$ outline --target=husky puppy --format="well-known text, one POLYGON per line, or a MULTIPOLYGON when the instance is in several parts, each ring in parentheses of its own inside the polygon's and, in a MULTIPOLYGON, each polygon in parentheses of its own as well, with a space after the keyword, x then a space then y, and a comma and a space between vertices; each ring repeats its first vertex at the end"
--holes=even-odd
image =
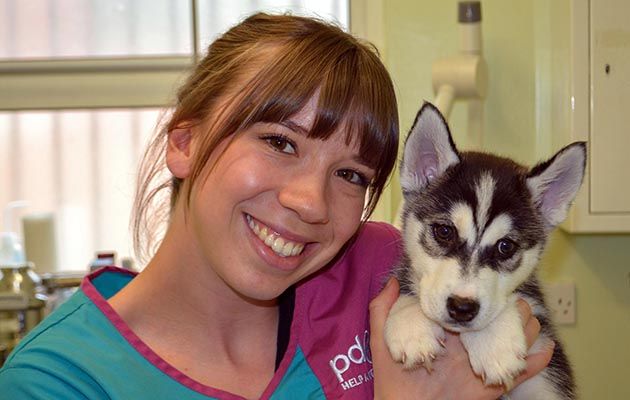
POLYGON ((406 142, 401 168, 401 182, 404 198, 402 221, 403 251, 396 274, 401 286, 401 295, 391 310, 385 326, 385 338, 393 358, 409 369, 422 366, 430 370, 432 361, 444 351, 444 329, 459 333, 473 369, 489 385, 503 385, 510 391, 514 379, 526 366, 527 345, 516 303, 518 297, 527 301, 541 324, 541 332, 531 351, 536 352, 550 339, 556 343, 552 361, 544 371, 508 393, 510 399, 544 400, 575 399, 575 392, 571 368, 554 331, 535 270, 549 234, 563 219, 582 182, 586 159, 586 143, 574 143, 562 149, 549 160, 529 169, 508 159, 478 152, 459 152, 454 145, 447 123, 435 107, 427 102, 419 112, 406 142))

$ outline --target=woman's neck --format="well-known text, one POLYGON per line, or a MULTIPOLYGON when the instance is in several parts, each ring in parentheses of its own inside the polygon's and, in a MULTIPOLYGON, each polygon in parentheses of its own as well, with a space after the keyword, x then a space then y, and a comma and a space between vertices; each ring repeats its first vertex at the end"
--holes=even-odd
POLYGON ((231 386, 221 371, 232 371, 235 376, 260 375, 259 386, 264 387, 273 374, 275 363, 278 320, 277 301, 260 302, 244 298, 234 291, 190 250, 177 233, 169 230, 162 244, 152 260, 143 271, 109 301, 112 306, 137 335, 160 356, 180 370, 203 383, 228 390, 231 386))

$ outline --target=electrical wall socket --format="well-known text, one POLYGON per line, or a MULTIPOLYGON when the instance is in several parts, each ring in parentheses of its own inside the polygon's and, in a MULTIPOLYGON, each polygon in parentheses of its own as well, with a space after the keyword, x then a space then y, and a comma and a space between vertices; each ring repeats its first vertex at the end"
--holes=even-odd
POLYGON ((576 323, 576 290, 575 283, 570 281, 568 282, 556 282, 545 284, 545 291, 547 304, 550 308, 552 320, 557 324, 562 325, 571 325, 576 323))

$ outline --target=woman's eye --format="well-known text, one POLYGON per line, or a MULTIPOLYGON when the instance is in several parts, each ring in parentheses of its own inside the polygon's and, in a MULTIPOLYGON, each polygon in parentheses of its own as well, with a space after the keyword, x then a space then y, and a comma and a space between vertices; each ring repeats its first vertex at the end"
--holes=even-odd
POLYGON ((274 150, 285 153, 290 154, 296 154, 296 149, 292 141, 286 137, 282 135, 274 135, 270 136, 262 137, 274 150))
POLYGON ((517 248, 516 244, 512 241, 508 239, 500 239, 496 244, 496 249, 500 257, 505 258, 505 259, 509 258, 516 252, 517 248))
POLYGON ((455 238, 457 232, 454 227, 447 225, 437 224, 433 226, 433 235, 437 241, 444 244, 448 244, 452 242, 455 238))
POLYGON ((354 170, 348 169, 344 169, 336 172, 336 175, 349 182, 366 188, 369 184, 367 177, 361 173, 354 170))

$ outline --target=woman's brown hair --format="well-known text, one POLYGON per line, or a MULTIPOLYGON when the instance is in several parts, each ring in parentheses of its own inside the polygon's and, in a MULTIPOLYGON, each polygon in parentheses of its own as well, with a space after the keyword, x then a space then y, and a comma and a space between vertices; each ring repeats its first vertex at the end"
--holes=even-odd
POLYGON ((190 189, 201 174, 213 150, 225 138, 258 122, 281 123, 300 111, 315 92, 319 93, 316 115, 309 137, 325 140, 340 127, 347 131, 346 142, 357 140, 361 159, 376 172, 368 188, 369 192, 364 218, 371 214, 385 186, 395 163, 398 147, 398 123, 396 99, 391 79, 373 47, 360 41, 336 26, 311 18, 288 15, 271 15, 258 12, 229 30, 210 45, 206 54, 177 93, 176 104, 169 120, 151 142, 142 162, 134 207, 133 226, 134 247, 140 260, 151 253, 156 240, 158 223, 166 221, 171 210, 163 204, 170 202, 171 209, 180 196, 190 197, 190 189), (187 185, 182 185, 182 181, 164 174, 165 167, 164 156, 168 133, 184 124, 203 122, 209 123, 206 134, 198 139, 197 156, 187 185))

